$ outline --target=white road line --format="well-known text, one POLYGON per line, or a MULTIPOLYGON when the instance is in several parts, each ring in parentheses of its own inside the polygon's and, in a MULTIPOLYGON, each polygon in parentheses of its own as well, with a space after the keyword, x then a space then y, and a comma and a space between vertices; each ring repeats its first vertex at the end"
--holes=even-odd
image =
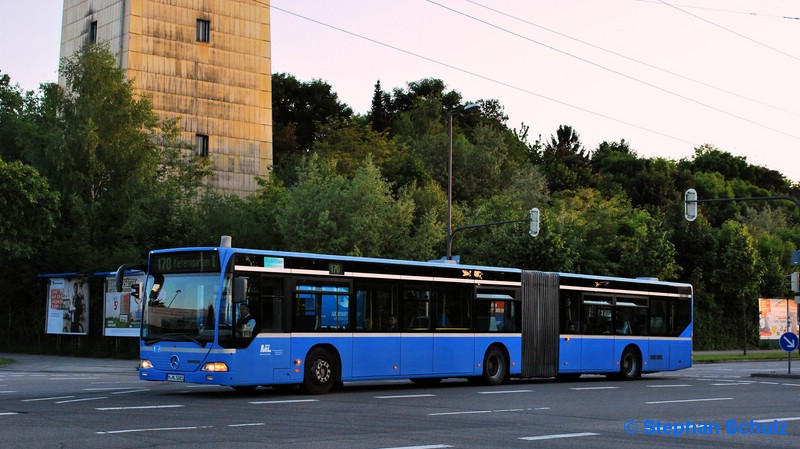
POLYGON ((227 426, 230 427, 239 427, 258 426, 263 426, 267 424, 263 423, 244 423, 242 424, 231 424, 227 426))
POLYGON ((478 414, 483 414, 492 413, 492 411, 490 410, 478 410, 474 411, 451 412, 429 413, 428 416, 440 416, 455 415, 478 414))
POLYGON ((647 402, 644 404, 658 404, 679 403, 694 402, 715 401, 732 400, 735 398, 704 398, 702 399, 693 399, 679 400, 657 401, 653 401, 647 402))
POLYGON ((106 435, 127 433, 146 432, 170 431, 183 430, 190 430, 205 429, 213 427, 211 426, 187 426, 185 427, 156 428, 150 428, 130 429, 111 431, 97 431, 96 434, 101 435, 106 435))
POLYGON ((131 406, 109 407, 99 407, 94 409, 100 411, 106 411, 129 410, 154 409, 177 408, 182 408, 186 406, 182 405, 172 404, 170 405, 163 405, 141 406, 131 406))
POLYGON ((560 434, 538 436, 524 437, 519 438, 520 440, 533 441, 554 439, 580 437, 593 436, 600 435, 597 433, 584 432, 580 433, 560 434))
POLYGON ((746 382, 726 382, 724 383, 713 383, 708 385, 713 386, 728 386, 745 385, 749 385, 752 383, 746 382))
POLYGON ((614 389, 618 389, 621 387, 611 386, 607 386, 603 387, 574 387, 568 389, 573 390, 579 391, 577 390, 601 390, 614 389))
POLYGON ((295 403, 318 402, 318 399, 300 399, 296 400, 283 400, 261 401, 254 401, 248 402, 251 404, 261 405, 262 404, 280 404, 295 403))
POLYGON ((60 404, 76 402, 91 401, 96 400, 107 399, 107 397, 94 397, 92 398, 85 398, 69 400, 55 402, 55 404, 60 404))
POLYGON ((414 395, 404 395, 382 396, 374 396, 374 398, 379 399, 388 399, 409 398, 434 397, 437 395, 432 394, 416 394, 414 395))
POLYGON ((0 412, 0 416, 16 415, 19 413, 15 412, 0 412))
POLYGON ((61 396, 57 397, 53 397, 39 398, 31 399, 21 400, 21 402, 26 402, 47 401, 51 400, 68 399, 73 398, 76 396, 61 396))
POLYGON ((770 423, 774 421, 780 422, 789 421, 795 421, 800 420, 800 417, 786 417, 784 418, 775 418, 769 419, 755 420, 752 422, 759 423, 770 423))
POLYGON ((137 393, 141 392, 150 391, 150 389, 148 388, 143 388, 141 389, 131 390, 114 392, 110 394, 117 395, 122 394, 137 393))
POLYGON ((498 413, 508 413, 529 411, 540 410, 549 410, 549 407, 538 407, 540 408, 514 409, 486 410, 461 411, 457 412, 449 412, 429 413, 428 416, 441 416, 456 415, 475 414, 498 413))
POLYGON ((0 390, 0 394, 8 394, 15 393, 18 391, 12 390, 2 390, 1 392, 0 390))
POLYGON ((506 390, 504 391, 490 391, 478 392, 478 394, 502 394, 521 393, 526 393, 533 392, 533 390, 506 390))
POLYGON ((141 387, 97 387, 93 388, 85 388, 81 390, 83 391, 118 391, 125 390, 138 389, 141 387))
POLYGON ((791 386, 800 387, 800 384, 787 383, 783 383, 782 385, 787 386, 791 386))
POLYGON ((760 384, 771 385, 780 385, 780 383, 778 382, 771 382, 761 381, 760 384))
POLYGON ((450 448, 454 446, 437 444, 438 445, 433 445, 411 446, 400 447, 384 448, 380 448, 383 449, 439 449, 450 448))
POLYGON ((668 385, 670 384, 666 385, 648 385, 645 387, 652 388, 668 388, 687 387, 691 387, 691 385, 687 384, 676 384, 668 385))
POLYGON ((82 380, 96 380, 100 378, 96 377, 52 377, 47 380, 56 381, 63 381, 82 380))

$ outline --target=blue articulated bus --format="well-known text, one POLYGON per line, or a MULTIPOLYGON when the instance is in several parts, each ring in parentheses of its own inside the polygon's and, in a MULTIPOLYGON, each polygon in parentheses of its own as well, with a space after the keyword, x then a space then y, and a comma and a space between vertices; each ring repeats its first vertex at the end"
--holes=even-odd
POLYGON ((227 237, 219 247, 178 248, 150 251, 145 285, 133 289, 145 296, 140 343, 141 365, 138 376, 143 380, 225 385, 244 391, 260 386, 297 384, 308 394, 326 393, 336 384, 349 381, 404 379, 431 385, 445 378, 461 378, 496 386, 511 378, 549 377, 572 378, 592 372, 630 380, 645 373, 683 369, 692 365, 692 286, 649 279, 629 279, 455 264, 311 254, 232 248, 227 237))

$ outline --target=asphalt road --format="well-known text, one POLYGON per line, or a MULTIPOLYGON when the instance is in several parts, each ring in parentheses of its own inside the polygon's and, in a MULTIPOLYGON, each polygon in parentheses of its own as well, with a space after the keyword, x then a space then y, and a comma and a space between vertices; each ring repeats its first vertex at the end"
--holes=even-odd
POLYGON ((550 380, 516 381, 497 387, 472 386, 463 381, 446 381, 435 387, 421 387, 406 381, 352 383, 326 396, 307 396, 295 392, 263 388, 243 394, 229 388, 139 381, 134 370, 136 362, 58 357, 2 355, 19 361, 0 370, 0 446, 7 448, 389 448, 645 448, 704 448, 709 447, 800 448, 800 379, 777 377, 750 377, 754 373, 786 373, 787 362, 749 362, 701 365, 679 372, 644 376, 642 380, 630 382, 607 381, 603 376, 587 376, 576 382, 557 382, 550 380))

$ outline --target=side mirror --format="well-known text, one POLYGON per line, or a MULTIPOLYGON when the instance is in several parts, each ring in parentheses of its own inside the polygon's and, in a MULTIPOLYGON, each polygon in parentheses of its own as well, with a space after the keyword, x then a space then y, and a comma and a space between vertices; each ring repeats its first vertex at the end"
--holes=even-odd
POLYGON ((242 303, 246 301, 247 292, 248 286, 248 278, 244 277, 238 277, 234 279, 234 303, 242 303))
POLYGON ((136 283, 138 284, 135 284, 131 285, 130 290, 130 294, 131 296, 136 298, 140 298, 141 293, 140 292, 141 288, 141 284, 136 283))

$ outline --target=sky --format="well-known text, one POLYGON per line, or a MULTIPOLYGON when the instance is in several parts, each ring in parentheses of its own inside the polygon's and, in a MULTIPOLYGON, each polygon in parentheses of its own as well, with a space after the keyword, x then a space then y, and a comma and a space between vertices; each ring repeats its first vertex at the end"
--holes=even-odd
MULTIPOLYGON (((550 139, 560 125, 572 126, 589 152, 601 143, 625 140, 640 157, 661 157, 677 161, 693 157, 696 147, 706 144, 782 173, 793 182, 800 182, 800 25, 800 0, 271 0, 272 71, 288 73, 302 81, 323 80, 359 115, 369 111, 375 83, 379 80, 384 91, 407 88, 409 82, 438 77, 467 102, 494 98, 504 107, 510 128, 529 127, 529 141, 550 139)), ((62 5, 60 0, 0 0, 0 70, 26 90, 57 79, 62 5)))

